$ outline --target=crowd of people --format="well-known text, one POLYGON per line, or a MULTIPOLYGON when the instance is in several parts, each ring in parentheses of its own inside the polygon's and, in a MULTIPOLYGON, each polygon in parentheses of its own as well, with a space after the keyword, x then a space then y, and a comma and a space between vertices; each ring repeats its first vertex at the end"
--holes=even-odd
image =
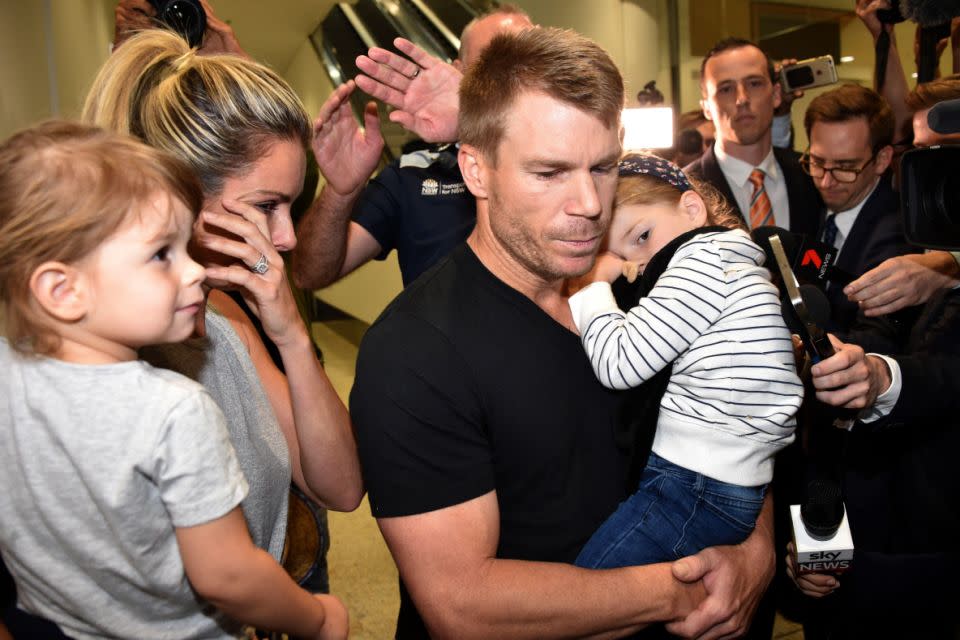
MULTIPOLYGON (((275 631, 310 638, 347 638, 348 610, 336 596, 299 586, 283 568, 291 487, 317 508, 355 510, 365 494, 400 574, 397 638, 770 637, 777 609, 800 615, 808 638, 956 637, 953 539, 960 533, 960 486, 949 466, 960 432, 954 420, 960 375, 960 254, 919 249, 905 240, 897 166, 906 128, 915 147, 960 141, 929 128, 926 115, 936 103, 960 97, 960 74, 908 88, 900 63, 887 65, 880 91, 849 83, 820 92, 803 115, 808 148, 793 150, 789 110, 770 56, 748 39, 722 39, 702 59, 701 110, 680 117, 677 149, 662 155, 622 149, 623 77, 605 49, 573 31, 538 26, 519 8, 504 4, 467 24, 455 62, 440 61, 405 39, 357 59, 362 74, 335 89, 312 124, 296 94, 280 76, 248 56, 206 3, 208 34, 199 50, 150 20, 155 10, 147 0, 119 1, 115 50, 94 79, 79 122, 49 121, 26 128, 0 144, 0 388, 0 554, 17 590, 0 611, 0 638, 261 637, 275 631), (348 412, 324 372, 291 287, 321 288, 396 249, 405 287, 362 339, 348 412), (808 367, 786 324, 769 263, 750 232, 772 225, 832 246, 849 281, 825 285, 834 355, 808 367), (799 573, 787 508, 803 498, 798 482, 811 462, 810 444, 824 429, 840 445, 843 498, 857 554, 847 574, 799 573), (355 119, 349 97, 359 89, 393 107, 389 116, 428 143, 376 172, 384 148, 376 102, 355 119), (295 227, 292 210, 303 189, 311 152, 325 184, 295 227), (835 407, 849 410, 841 423, 828 419, 835 407)), ((883 0, 856 0, 857 16, 898 61, 892 28, 877 19, 883 0)))

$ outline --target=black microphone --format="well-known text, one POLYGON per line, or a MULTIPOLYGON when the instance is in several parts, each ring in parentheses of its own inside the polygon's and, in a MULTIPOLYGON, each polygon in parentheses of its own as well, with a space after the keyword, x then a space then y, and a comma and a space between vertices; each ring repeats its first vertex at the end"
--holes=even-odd
POLYGON ((815 539, 822 540, 828 539, 836 533, 840 526, 843 518, 844 512, 840 487, 837 482, 821 478, 809 482, 807 488, 805 499, 801 507, 800 513, 803 524, 809 534, 815 539))
POLYGON ((928 113, 927 118, 928 126, 934 131, 941 134, 955 134, 960 133, 960 99, 952 99, 935 104, 928 113))
POLYGON ((812 237, 800 234, 796 234, 782 228, 773 226, 763 226, 751 231, 752 240, 762 248, 766 256, 766 264, 773 273, 775 261, 770 248, 769 238, 776 234, 780 239, 792 269, 799 282, 816 285, 824 289, 828 281, 844 287, 855 279, 855 276, 834 265, 838 254, 837 249, 812 237))
POLYGON ((907 19, 912 20, 922 27, 933 27, 948 23, 955 17, 960 15, 960 1, 956 0, 900 0, 901 14, 907 19))
POLYGON ((840 574, 849 569, 853 558, 854 547, 851 533, 842 500, 840 486, 836 480, 822 478, 813 480, 808 485, 803 505, 790 505, 798 574, 823 573, 840 574))

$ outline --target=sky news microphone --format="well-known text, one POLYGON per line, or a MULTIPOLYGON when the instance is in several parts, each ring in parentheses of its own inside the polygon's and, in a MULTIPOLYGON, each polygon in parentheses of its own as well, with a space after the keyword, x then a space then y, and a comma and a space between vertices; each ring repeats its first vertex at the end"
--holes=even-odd
POLYGON ((857 278, 853 275, 835 266, 838 250, 809 236, 793 233, 783 228, 772 226, 764 226, 751 231, 752 240, 766 253, 766 265, 771 271, 775 271, 775 260, 771 252, 769 239, 774 234, 780 238, 792 270, 800 283, 813 284, 824 289, 828 281, 843 287, 857 278))
POLYGON ((802 505, 791 505, 791 517, 797 566, 799 575, 811 573, 828 573, 836 575, 847 571, 851 566, 854 549, 851 532, 842 500, 839 482, 832 479, 821 478, 813 480, 808 484, 804 501, 802 505))

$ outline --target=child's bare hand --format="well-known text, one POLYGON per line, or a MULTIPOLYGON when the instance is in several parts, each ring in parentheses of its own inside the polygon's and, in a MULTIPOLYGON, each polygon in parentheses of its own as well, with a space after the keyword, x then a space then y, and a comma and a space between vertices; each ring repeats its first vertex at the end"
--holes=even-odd
POLYGON ((624 268, 625 262, 623 258, 609 251, 606 251, 599 254, 591 271, 588 275, 588 279, 593 282, 599 282, 603 281, 611 283, 624 274, 624 268))

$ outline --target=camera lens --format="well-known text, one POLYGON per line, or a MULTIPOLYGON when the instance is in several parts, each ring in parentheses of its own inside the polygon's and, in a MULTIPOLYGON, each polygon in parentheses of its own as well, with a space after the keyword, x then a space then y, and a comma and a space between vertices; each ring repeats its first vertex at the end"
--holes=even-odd
POLYGON ((184 36, 192 47, 201 46, 206 28, 206 17, 203 9, 197 0, 171 0, 162 6, 159 11, 159 19, 173 30, 184 36))
POLYGON ((814 76, 810 66, 804 65, 787 71, 786 73, 787 81, 791 87, 806 86, 814 83, 814 76))

